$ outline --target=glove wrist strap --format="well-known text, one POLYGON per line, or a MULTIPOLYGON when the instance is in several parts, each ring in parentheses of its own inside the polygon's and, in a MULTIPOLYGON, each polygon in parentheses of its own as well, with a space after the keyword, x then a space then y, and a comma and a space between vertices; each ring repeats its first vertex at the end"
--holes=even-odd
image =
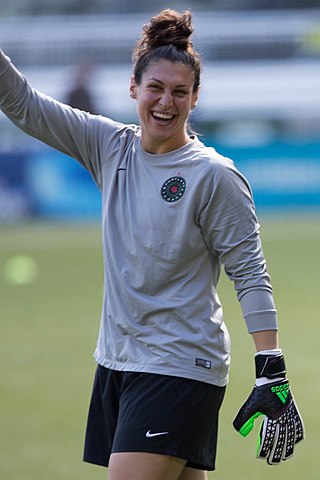
POLYGON ((255 356, 255 360, 256 376, 257 379, 263 377, 270 379, 274 379, 285 378, 286 374, 286 369, 283 354, 281 353, 270 354, 266 354, 259 351, 255 356))

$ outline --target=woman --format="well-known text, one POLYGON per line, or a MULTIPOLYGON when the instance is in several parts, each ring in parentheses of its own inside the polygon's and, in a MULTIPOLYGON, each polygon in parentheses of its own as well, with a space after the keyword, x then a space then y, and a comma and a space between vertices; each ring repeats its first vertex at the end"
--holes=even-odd
POLYGON ((99 337, 94 355, 97 367, 87 426, 84 460, 109 467, 109 480, 204 480, 207 470, 214 470, 218 420, 218 415, 228 380, 230 348, 217 291, 221 264, 234 284, 247 326, 256 346, 256 385, 234 422, 235 428, 246 436, 259 413, 264 415, 257 455, 272 464, 292 456, 295 444, 303 439, 303 425, 291 394, 285 371, 283 356, 278 344, 276 314, 270 282, 261 248, 258 225, 249 185, 231 161, 201 143, 196 136, 188 133, 188 118, 199 97, 201 63, 190 41, 192 31, 191 14, 165 10, 151 19, 134 51, 134 68, 129 94, 136 101, 140 126, 126 125, 73 109, 33 90, 4 54, 0 57, 0 105, 4 112, 19 128, 78 160, 90 173, 102 192, 105 293, 99 337))

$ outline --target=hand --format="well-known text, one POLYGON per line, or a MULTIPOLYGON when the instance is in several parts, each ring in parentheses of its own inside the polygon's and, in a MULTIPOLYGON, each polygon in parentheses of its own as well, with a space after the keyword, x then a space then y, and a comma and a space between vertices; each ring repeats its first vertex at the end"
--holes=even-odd
POLYGON ((265 415, 265 418, 261 425, 257 450, 257 458, 264 459, 271 465, 278 464, 283 460, 290 458, 294 452, 295 445, 304 439, 304 427, 302 419, 290 390, 290 386, 286 377, 286 373, 284 361, 282 354, 270 355, 265 355, 260 353, 255 356, 257 383, 250 395, 239 411, 233 423, 236 430, 243 436, 247 436, 253 428, 255 419, 261 415, 265 415))

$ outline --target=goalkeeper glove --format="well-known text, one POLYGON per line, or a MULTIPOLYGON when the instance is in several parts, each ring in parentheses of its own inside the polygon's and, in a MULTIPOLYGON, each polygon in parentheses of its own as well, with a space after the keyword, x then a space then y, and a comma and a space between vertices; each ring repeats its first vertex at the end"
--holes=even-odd
POLYGON ((295 445, 304 439, 304 427, 303 422, 290 389, 289 383, 286 377, 285 363, 281 350, 257 352, 255 357, 256 377, 256 384, 251 393, 239 411, 233 422, 234 427, 242 436, 247 436, 253 428, 255 419, 261 415, 266 415, 260 428, 257 450, 257 458, 264 459, 271 465, 279 464, 283 460, 289 459, 293 455, 295 445))

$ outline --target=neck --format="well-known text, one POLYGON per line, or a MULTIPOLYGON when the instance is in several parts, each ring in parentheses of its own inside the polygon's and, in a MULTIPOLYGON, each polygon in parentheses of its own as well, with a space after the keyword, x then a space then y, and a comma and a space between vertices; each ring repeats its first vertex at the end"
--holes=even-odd
POLYGON ((148 142, 144 140, 143 136, 141 136, 141 145, 144 151, 148 153, 158 155, 168 153, 172 151, 176 150, 182 147, 187 144, 190 140, 189 134, 185 133, 184 137, 179 141, 173 140, 175 141, 169 140, 165 142, 148 142))

